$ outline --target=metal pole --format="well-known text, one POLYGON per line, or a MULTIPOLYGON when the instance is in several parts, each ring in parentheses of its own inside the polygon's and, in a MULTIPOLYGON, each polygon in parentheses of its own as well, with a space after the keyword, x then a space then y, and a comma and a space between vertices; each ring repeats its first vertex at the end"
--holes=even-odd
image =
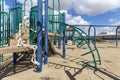
MULTIPOLYGON (((91 25, 88 30, 88 36, 90 36, 90 33, 91 25)), ((90 39, 88 37, 88 42, 90 45, 90 39)))
MULTIPOLYGON (((4 26, 4 13, 2 15, 2 16, 1 29, 2 27, 1 34, 2 32, 1 37, 1 41, 2 45, 1 43, 2 47, 5 43, 5 39, 4 34, 5 33, 4 28, 5 24, 4 26)), ((1 12, 4 12, 4 4, 4 0, 1 0, 1 5, 2 5, 1 9, 2 11, 1 12)), ((3 54, 1 55, 2 61, 3 63, 3 54)))
POLYGON ((94 43, 96 46, 96 29, 93 25, 92 27, 94 28, 94 43))
MULTIPOLYGON (((1 28, 1 13, 0 15, 0 41, 2 40, 1 37, 1 31, 2 33, 1 28)), ((1 2, 0 4, 0 14, 1 12, 1 2)), ((1 42, 0 43, 1 44, 1 42)), ((1 46, 1 45, 0 45, 0 46, 1 46)))
POLYGON ((37 61, 41 64, 37 66, 37 72, 41 72, 42 70, 42 0, 37 0, 38 2, 38 28, 37 33, 38 31, 37 44, 38 48, 37 57, 37 61))
MULTIPOLYGON (((27 0, 25 0, 24 3, 24 17, 25 15, 25 10, 26 12, 25 5, 27 0)), ((31 4, 31 6, 32 8, 33 4, 32 0, 30 0, 31 4)))
MULTIPOLYGON (((14 10, 13 15, 12 19, 13 17, 13 23, 11 23, 16 25, 12 26, 12 31, 13 31, 12 35, 16 33, 17 22, 15 21, 17 21, 16 18, 17 17, 16 14, 17 16, 16 12, 17 14, 16 10, 14 10)), ((16 8, 17 6, 17 1, 15 0, 13 0, 13 7, 11 8, 16 8)))
POLYGON ((13 53, 13 65, 16 65, 17 63, 18 53, 13 53))
MULTIPOLYGON (((58 17, 58 21, 61 21, 60 16, 61 18, 60 13, 60 0, 58 0, 58 13, 59 11, 58 15, 59 13, 58 17)), ((61 49, 61 36, 59 36, 58 39, 58 48, 61 49)), ((61 33, 61 26, 59 22, 59 27, 60 31, 59 29, 60 33, 61 33)))
MULTIPOLYGON (((4 32, 4 25, 5 27, 4 22, 4 13, 2 15, 2 23, 1 21, 2 25, 1 23, 2 29, 2 46, 3 46, 5 42, 4 34, 5 30, 4 32)), ((0 12, 4 12, 4 4, 4 0, 0 0, 3 2, 1 2, 2 8, 1 6, 2 10, 1 8, 2 11, 0 12)))
POLYGON ((94 26, 94 43, 96 46, 96 28, 94 26))
POLYGON ((61 36, 59 36, 58 39, 58 48, 61 49, 61 36))
MULTIPOLYGON (((63 27, 63 58, 66 58, 66 38, 65 33, 66 29, 65 31, 66 27, 65 25, 61 26, 63 27)), ((65 24, 65 13, 63 13, 63 21, 65 24)))
POLYGON ((119 25, 116 29, 116 49, 118 46, 118 30, 120 27, 119 25))
POLYGON ((25 15, 25 6, 26 0, 24 2, 24 17, 25 15))
MULTIPOLYGON (((90 36, 90 31, 91 27, 95 28, 94 29, 94 43, 96 46, 96 30, 95 26, 91 26, 90 26, 88 30, 88 36, 90 36)), ((88 42, 90 45, 90 39, 88 37, 88 42)))
MULTIPOLYGON (((53 7, 52 16, 53 22, 54 20, 54 0, 53 1, 53 5, 52 3, 53 7)), ((54 23, 52 23, 52 32, 54 32, 54 23)))
MULTIPOLYGON (((13 26, 13 34, 15 34, 16 30, 16 11, 14 11, 14 13, 13 17, 14 15, 13 19, 15 26, 13 26)), ((13 53, 13 64, 14 66, 17 62, 18 53, 13 53)), ((17 5, 17 1, 15 0, 13 0, 13 8, 16 8, 17 7, 16 3, 17 5)))
POLYGON ((45 48, 44 57, 44 64, 47 64, 48 62, 48 0, 45 0, 45 20, 44 18, 45 22, 44 20, 45 27, 45 31, 44 38, 45 36, 44 40, 45 44, 44 42, 45 47, 43 48, 45 48))
POLYGON ((11 35, 10 30, 10 20, 8 15, 7 26, 8 30, 7 28, 8 32, 7 35, 7 39, 11 38, 10 37, 10 33, 11 35))
MULTIPOLYGON (((1 13, 0 15, 0 40, 1 42, 2 41, 1 34, 2 30, 1 32, 1 13)), ((0 57, 0 62, 3 62, 3 54, 1 54, 0 57)), ((0 14, 1 12, 1 2, 0 4, 0 14)), ((2 43, 0 42, 0 47, 2 43)))
POLYGON ((54 0, 53 1, 53 15, 54 13, 54 0))
POLYGON ((58 11, 60 14, 60 0, 58 0, 58 11))

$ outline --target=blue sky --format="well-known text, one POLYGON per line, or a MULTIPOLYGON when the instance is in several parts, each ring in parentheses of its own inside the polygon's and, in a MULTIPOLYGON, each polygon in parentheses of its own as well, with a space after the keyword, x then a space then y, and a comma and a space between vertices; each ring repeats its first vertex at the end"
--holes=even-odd
MULTIPOLYGON (((83 25, 120 25, 120 0, 60 0, 61 4, 61 12, 65 12, 66 16, 66 23, 74 25, 74 24, 83 25)), ((107 26, 105 27, 97 28, 96 31, 97 29, 97 34, 99 34, 99 33, 104 31, 107 32, 114 32, 115 34, 115 29, 117 28, 110 28, 107 26)), ((6 5, 5 6, 6 11, 7 9, 12 7, 13 0, 5 0, 6 5)), ((28 0, 26 8, 27 12, 28 12, 30 8, 30 4, 28 0)), ((32 0, 35 7, 36 3, 37 5, 37 0, 32 0)), ((23 4, 24 2, 24 0, 16 0, 23 4)), ((51 2, 53 1, 49 0, 49 7, 52 3, 51 2)), ((55 4, 55 7, 57 7, 57 1, 55 4)), ((82 28, 86 30, 86 33, 88 26, 87 28, 82 28)), ((57 12, 57 8, 55 11, 57 12)), ((56 1, 58 0, 54 0, 56 1)))
POLYGON ((12 0, 10 1, 11 0, 6 0, 6 4, 10 6, 11 8, 12 6, 12 2, 13 4, 12 0))
POLYGON ((111 10, 111 11, 106 12, 102 14, 94 15, 96 16, 91 16, 83 14, 77 14, 73 8, 72 8, 68 10, 68 13, 73 15, 71 16, 82 16, 82 18, 83 18, 89 22, 91 23, 89 24, 96 24, 94 25, 98 24, 105 25, 109 25, 115 22, 116 20, 116 22, 119 21, 120 21, 120 8, 119 8, 114 11, 111 10), (114 19, 115 21, 111 22, 113 21, 109 21, 110 19, 114 19))
MULTIPOLYGON (((80 22, 82 19, 84 25, 84 21, 88 24, 100 24, 102 25, 109 24, 107 25, 112 24, 120 24, 120 6, 117 7, 113 9, 112 8, 106 11, 100 9, 100 10, 104 12, 101 13, 98 11, 100 13, 96 13, 95 13, 94 9, 93 12, 86 12, 83 10, 81 10, 77 12, 77 6, 76 8, 74 5, 77 4, 76 2, 75 4, 75 0, 67 0, 65 1, 69 1, 68 4, 69 2, 68 6, 72 6, 68 8, 63 7, 65 8, 61 7, 61 9, 66 11, 67 14, 65 15, 68 15, 72 17, 73 19, 74 20, 74 19, 77 20, 77 21, 69 21, 67 22, 71 23, 75 24, 73 23, 78 21, 79 25, 79 21, 79 20, 76 19, 80 19, 80 22), (70 2, 71 1, 71 4, 70 2), (78 17, 80 18, 77 18, 78 17)), ((98 0, 92 0, 94 1, 94 2, 86 0, 86 4, 85 4, 84 3, 82 0, 80 0, 77 2, 81 1, 81 3, 77 5, 79 6, 78 7, 82 5, 84 6, 83 7, 85 6, 84 5, 87 5, 85 7, 87 6, 91 6, 91 2, 93 5, 95 5, 95 1, 96 1, 96 5, 98 0)), ((12 0, 6 0, 6 4, 10 6, 8 7, 12 7, 12 2, 13 4, 12 0)), ((65 5, 66 2, 62 1, 61 0, 61 5, 65 5)), ((110 1, 113 3, 111 4, 114 4, 113 0, 107 0, 107 1, 111 2, 110 1)), ((23 3, 23 0, 17 0, 22 3, 23 3)), ((119 0, 115 0, 114 1, 118 2, 116 1, 120 1, 119 0)), ((103 3, 101 1, 101 7, 103 3)), ((96 11, 99 10, 99 8, 97 8, 96 11)), ((92 6, 94 7, 98 7, 99 6, 92 6)), ((93 7, 89 8, 92 9, 92 8, 93 7)), ((80 8, 78 8, 78 9, 82 9, 80 8)), ((108 7, 110 6, 109 4, 108 7)), ((113 6, 114 8, 114 5, 112 5, 113 6)), ((32 0, 34 1, 36 0, 32 0)), ((102 1, 104 0, 100 0, 102 1)), ((88 9, 87 7, 86 9, 88 9)), ((68 18, 67 20, 69 20, 68 18)), ((115 4, 116 6, 116 3, 115 4)))

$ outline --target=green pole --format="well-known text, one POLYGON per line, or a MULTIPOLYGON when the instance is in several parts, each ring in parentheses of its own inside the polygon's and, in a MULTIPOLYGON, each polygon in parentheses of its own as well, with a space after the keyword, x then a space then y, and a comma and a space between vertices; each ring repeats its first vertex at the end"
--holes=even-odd
MULTIPOLYGON (((24 17, 25 15, 25 11, 26 1, 28 0, 25 0, 24 3, 24 17)), ((31 4, 31 6, 32 8, 33 4, 32 0, 30 0, 31 4)))
MULTIPOLYGON (((4 13, 2 15, 2 46, 3 46, 5 41, 4 38, 4 13)), ((4 4, 4 0, 2 0, 2 12, 4 12, 4 4)))
MULTIPOLYGON (((3 46, 5 42, 4 29, 4 13, 2 15, 2 25, 1 23, 2 27, 2 44, 1 45, 3 46)), ((2 12, 4 12, 4 4, 4 0, 2 0, 1 5, 2 3, 2 12)), ((3 62, 3 53, 1 56, 1 62, 3 62)))
MULTIPOLYGON (((52 17, 53 22, 54 20, 54 0, 53 1, 53 6, 52 17)), ((54 23, 52 23, 52 33, 54 30, 54 23)))
POLYGON ((58 0, 58 11, 60 15, 60 0, 58 0))

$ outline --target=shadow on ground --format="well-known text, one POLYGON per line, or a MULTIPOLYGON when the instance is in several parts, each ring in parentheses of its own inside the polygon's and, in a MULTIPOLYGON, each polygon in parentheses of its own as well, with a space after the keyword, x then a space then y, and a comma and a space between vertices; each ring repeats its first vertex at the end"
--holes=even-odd
POLYGON ((12 61, 11 61, 4 66, 5 67, 0 68, 0 80, 5 77, 13 75, 27 70, 33 68, 33 64, 30 62, 31 56, 29 55, 25 55, 16 63, 18 64, 14 65, 12 63, 12 61))
MULTIPOLYGON (((82 63, 81 59, 84 60, 84 59, 74 56, 67 55, 67 57, 64 61, 64 64, 67 60, 67 62, 71 62, 76 64, 77 65, 81 67, 75 67, 66 65, 53 62, 48 62, 48 66, 49 68, 51 67, 57 69, 62 69, 60 68, 64 69, 65 73, 68 77, 70 80, 77 80, 75 77, 79 75, 83 72, 84 69, 88 69, 93 70, 93 74, 99 78, 99 79, 104 80, 104 77, 98 74, 99 73, 110 78, 111 79, 116 80, 120 80, 120 76, 117 76, 119 75, 113 73, 109 71, 104 68, 101 68, 97 70, 99 71, 94 71, 94 69, 90 67, 87 67, 90 65, 86 65, 82 63), (74 70, 74 74, 70 72, 72 71, 69 70, 74 70)), ((14 65, 13 67, 12 63, 13 62, 11 62, 5 66, 6 67, 0 69, 0 80, 5 77, 9 76, 25 71, 34 67, 32 63, 30 61, 31 57, 30 55, 26 55, 19 61, 18 61, 17 65, 14 65)), ((42 80, 56 80, 54 79, 53 79, 49 77, 43 78, 45 77, 41 77, 42 80)), ((59 54, 53 57, 57 57, 60 58, 62 56, 59 54), (58 57, 59 55, 60 57, 58 57)), ((60 80, 59 78, 58 80, 60 80)))
POLYGON ((100 69, 99 68, 97 72, 94 72, 94 74, 100 78, 102 80, 104 80, 104 78, 98 74, 96 73, 99 72, 108 77, 112 79, 113 80, 120 80, 120 76, 117 75, 111 72, 106 70, 107 69, 101 68, 100 69))
MULTIPOLYGON (((78 75, 80 75, 84 69, 88 69, 93 70, 93 74, 99 78, 99 79, 104 80, 106 79, 104 77, 99 74, 101 74, 105 76, 110 78, 112 80, 120 80, 120 76, 118 76, 118 75, 111 72, 104 68, 100 68, 96 71, 95 72, 94 68, 90 67, 90 65, 88 64, 84 64, 83 61, 81 61, 80 62, 81 58, 73 56, 67 55, 68 57, 64 60, 67 60, 69 62, 73 62, 80 66, 80 68, 78 68, 74 67, 61 64, 60 64, 53 62, 49 62, 48 67, 54 67, 56 69, 62 69, 60 68, 64 69, 64 70, 66 74, 69 78, 71 80, 77 80, 75 77, 78 75), (69 70, 74 70, 74 74, 70 72, 72 71, 69 70)), ((82 60, 86 60, 84 59, 82 59, 82 60)))

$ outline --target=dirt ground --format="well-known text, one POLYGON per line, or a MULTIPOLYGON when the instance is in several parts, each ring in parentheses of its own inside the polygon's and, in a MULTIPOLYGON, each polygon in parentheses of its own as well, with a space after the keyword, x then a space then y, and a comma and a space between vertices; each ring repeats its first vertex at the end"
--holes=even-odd
POLYGON ((13 66, 12 63, 9 63, 8 66, 2 69, 0 69, 0 79, 3 80, 120 80, 120 47, 116 48, 115 49, 115 44, 111 43, 106 43, 108 44, 100 43, 102 44, 97 44, 97 46, 101 56, 102 64, 98 66, 98 71, 94 71, 94 69, 83 64, 83 61, 88 60, 92 60, 91 54, 90 54, 87 56, 81 56, 81 54, 82 54, 89 51, 87 47, 88 46, 85 46, 81 48, 76 48, 76 46, 74 45, 70 46, 66 46, 67 51, 66 52, 67 54, 65 59, 62 58, 62 50, 56 48, 57 54, 50 57, 49 56, 48 64, 46 65, 43 64, 42 71, 43 72, 39 73, 35 72, 35 70, 36 66, 35 66, 30 62, 31 56, 29 55, 26 56, 20 60, 17 64, 13 66))

